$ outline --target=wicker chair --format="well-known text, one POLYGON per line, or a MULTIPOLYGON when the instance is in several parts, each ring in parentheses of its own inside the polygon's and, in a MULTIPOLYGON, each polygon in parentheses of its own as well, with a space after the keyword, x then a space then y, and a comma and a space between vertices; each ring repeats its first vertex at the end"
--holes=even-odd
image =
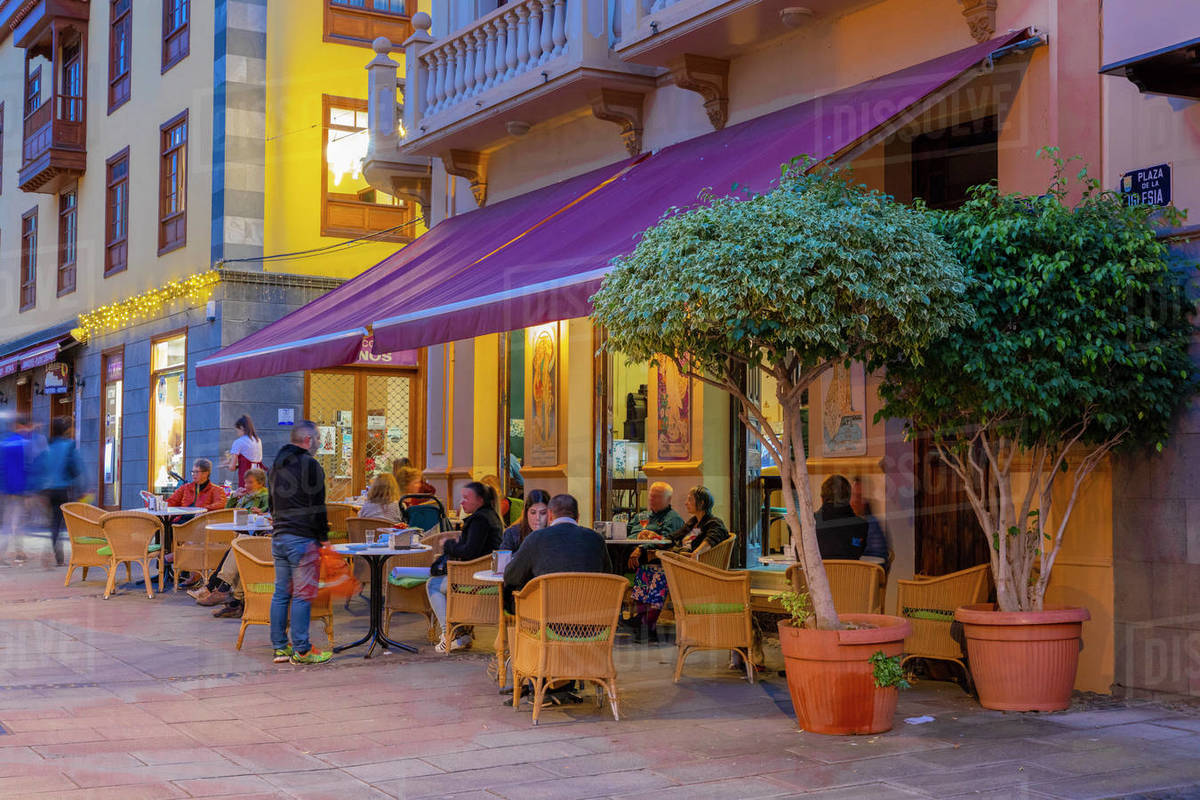
POLYGON ((750 574, 745 571, 730 571, 718 569, 677 554, 663 552, 660 556, 674 606, 678 652, 674 680, 679 681, 686 655, 699 650, 733 650, 742 654, 746 667, 748 680, 753 684, 755 676, 751 655, 753 644, 750 601, 750 574))
MULTIPOLYGON (((110 563, 109 556, 101 555, 96 551, 107 545, 99 522, 105 513, 102 509, 85 503, 75 502, 67 502, 61 507, 71 548, 64 586, 68 586, 74 569, 82 568, 82 580, 86 581, 89 567, 101 567, 107 569, 110 563)), ((127 564, 127 575, 132 579, 131 567, 127 564)))
MULTIPOLYGON (((855 560, 824 559, 823 563, 833 597, 835 609, 838 613, 882 613, 883 598, 886 585, 886 575, 881 565, 855 560)), ((807 592, 807 587, 803 569, 798 565, 789 566, 786 574, 788 582, 796 592, 807 592)))
POLYGON ((731 534, 723 542, 696 556, 696 561, 723 570, 729 570, 733 548, 737 540, 736 534, 731 534))
POLYGON ((498 584, 478 581, 473 578, 474 573, 488 569, 491 564, 491 554, 467 562, 447 561, 447 612, 445 641, 451 642, 457 629, 475 625, 499 625, 499 614, 496 596, 500 589, 498 584))
MULTIPOLYGON (((615 720, 619 720, 613 645, 622 599, 627 583, 622 576, 590 573, 556 573, 535 578, 514 596, 514 635, 512 645, 512 663, 514 683, 513 707, 519 707, 520 688, 526 679, 533 681, 533 724, 537 724, 547 688, 557 681, 582 680, 594 682, 606 694, 615 720)), ((597 707, 602 698, 597 690, 597 707)))
MULTIPOLYGON (((270 625, 270 610, 275 584, 275 571, 271 537, 262 536, 241 536, 233 541, 232 546, 244 592, 244 602, 241 624, 235 648, 241 650, 247 628, 251 625, 270 625)), ((330 648, 334 642, 333 617, 330 601, 328 597, 312 601, 311 616, 323 620, 330 648)))
POLYGON ((155 542, 156 537, 161 541, 164 529, 162 521, 157 517, 138 511, 108 513, 100 518, 100 527, 107 544, 96 551, 100 555, 107 556, 109 560, 107 580, 104 598, 108 598, 114 591, 118 564, 126 563, 127 573, 132 580, 131 564, 135 562, 141 564, 148 598, 154 598, 149 570, 149 561, 157 558, 159 562, 159 591, 163 591, 163 556, 161 544, 155 542))
POLYGON ((207 530, 207 524, 234 522, 234 509, 223 509, 200 514, 187 521, 173 526, 173 542, 172 546, 174 573, 174 588, 178 591, 180 573, 184 571, 198 572, 205 581, 217 570, 225 553, 229 550, 231 543, 236 535, 235 531, 223 531, 207 530))
MULTIPOLYGON (((384 612, 384 635, 389 635, 390 622, 393 615, 399 613, 410 613, 425 616, 428 625, 427 638, 432 643, 437 641, 437 632, 433 614, 426 589, 427 578, 410 578, 401 578, 397 583, 387 577, 386 594, 384 612)), ((435 557, 432 551, 400 553, 388 559, 387 566, 416 567, 430 568, 435 557)))
POLYGON ((955 610, 962 605, 986 602, 989 587, 988 574, 989 566, 985 564, 937 577, 918 576, 911 580, 897 580, 897 613, 909 621, 913 631, 905 641, 905 653, 902 663, 914 658, 952 661, 962 667, 969 680, 962 647, 951 634, 955 610))
POLYGON ((447 540, 456 539, 461 535, 459 531, 436 531, 427 533, 421 540, 423 544, 429 545, 433 548, 432 555, 435 559, 442 554, 444 544, 447 540))
POLYGON ((326 503, 326 510, 329 527, 328 539, 334 543, 345 543, 348 539, 348 531, 347 520, 357 516, 358 510, 355 506, 342 503, 326 503))
POLYGON ((344 520, 344 530, 346 531, 349 543, 365 543, 365 531, 383 528, 391 528, 398 527, 398 523, 381 517, 351 517, 344 520))

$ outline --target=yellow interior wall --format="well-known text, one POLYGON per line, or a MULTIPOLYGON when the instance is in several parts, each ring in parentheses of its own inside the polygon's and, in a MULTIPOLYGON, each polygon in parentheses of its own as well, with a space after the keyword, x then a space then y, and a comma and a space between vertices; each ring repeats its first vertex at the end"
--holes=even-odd
POLYGON ((474 338, 474 385, 470 388, 473 398, 473 412, 474 418, 472 448, 472 472, 475 479, 491 474, 498 475, 499 431, 499 397, 500 383, 498 358, 499 350, 499 337, 496 333, 474 338))
MULTIPOLYGON (((323 94, 366 100, 367 96, 367 64, 375 54, 369 47, 323 42, 323 2, 268 3, 267 92, 267 120, 264 187, 267 213, 264 228, 264 248, 267 255, 329 246, 345 239, 321 235, 322 173, 324 167, 323 94)), ((338 253, 265 264, 265 270, 349 278, 378 263, 402 246, 391 242, 367 242, 338 253)), ((404 75, 403 54, 397 50, 391 57, 401 63, 399 74, 404 75)))

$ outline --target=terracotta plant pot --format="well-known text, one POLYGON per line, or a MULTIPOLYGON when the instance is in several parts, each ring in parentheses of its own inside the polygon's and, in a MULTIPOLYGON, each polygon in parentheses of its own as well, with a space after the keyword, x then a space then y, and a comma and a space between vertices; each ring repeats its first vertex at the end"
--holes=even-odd
POLYGON ((1007 711, 1058 711, 1068 707, 1075 680, 1081 643, 1082 623, 1091 618, 1087 608, 1052 607, 1039 612, 1001 612, 992 604, 975 604, 959 607, 954 615, 964 626, 970 668, 981 704, 985 708, 1007 711))
POLYGON ((875 686, 870 657, 880 650, 888 657, 902 654, 904 640, 911 632, 911 625, 901 617, 869 614, 846 614, 840 616, 841 621, 876 626, 871 628, 831 631, 794 627, 785 620, 778 623, 789 691, 801 728, 811 732, 836 735, 881 733, 891 729, 897 701, 896 687, 879 688, 875 686))

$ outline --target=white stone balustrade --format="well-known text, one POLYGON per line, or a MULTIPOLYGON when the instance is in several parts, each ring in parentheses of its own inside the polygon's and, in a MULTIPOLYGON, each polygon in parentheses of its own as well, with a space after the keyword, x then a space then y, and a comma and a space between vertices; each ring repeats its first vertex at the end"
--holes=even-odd
POLYGON ((569 37, 568 6, 585 0, 518 0, 482 17, 471 25, 426 47, 417 55, 419 76, 417 82, 423 89, 421 117, 436 114, 540 66, 566 52, 569 37))

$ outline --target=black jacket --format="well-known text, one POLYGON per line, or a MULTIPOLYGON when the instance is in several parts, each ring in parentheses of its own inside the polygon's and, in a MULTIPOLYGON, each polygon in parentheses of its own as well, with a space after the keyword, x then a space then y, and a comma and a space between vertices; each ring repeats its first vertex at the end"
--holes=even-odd
POLYGON ((839 559, 856 560, 860 558, 865 550, 868 531, 868 522, 862 518, 855 515, 849 504, 841 505, 826 503, 815 513, 816 531, 821 559, 839 559))
POLYGON ((531 579, 547 574, 565 572, 583 572, 606 573, 611 572, 611 563, 607 546, 603 538, 596 531, 568 522, 563 522, 532 532, 524 541, 514 555, 504 573, 504 583, 506 606, 511 606, 510 592, 522 589, 531 579))
POLYGON ((325 502, 325 475, 320 463, 305 449, 289 443, 279 451, 269 474, 269 498, 275 534, 285 533, 310 538, 320 542, 327 541, 329 528, 325 502))
POLYGON ((445 562, 450 561, 470 561, 491 553, 499 547, 503 531, 503 524, 497 512, 490 507, 485 505, 467 517, 460 537, 456 540, 447 540, 443 546, 443 554, 433 564, 432 575, 445 575, 445 562))

